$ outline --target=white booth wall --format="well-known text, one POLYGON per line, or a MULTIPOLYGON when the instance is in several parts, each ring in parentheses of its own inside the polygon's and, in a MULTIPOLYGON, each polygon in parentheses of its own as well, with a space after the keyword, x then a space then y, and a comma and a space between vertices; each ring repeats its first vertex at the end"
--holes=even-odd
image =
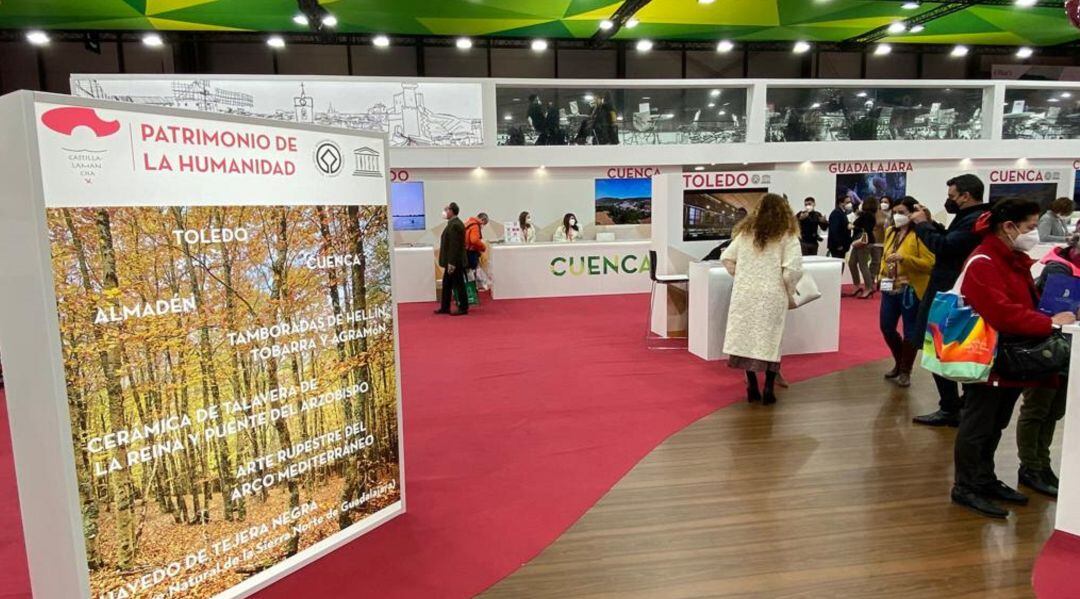
MULTIPOLYGON (((463 218, 486 211, 492 222, 485 230, 485 237, 496 240, 502 237, 502 222, 516 220, 522 211, 530 212, 539 231, 537 241, 549 241, 566 212, 574 213, 585 227, 585 238, 594 239, 598 231, 613 232, 618 241, 650 239, 651 225, 595 226, 595 180, 630 175, 679 173, 696 165, 651 163, 647 164, 573 168, 521 167, 433 168, 395 169, 395 177, 424 183, 426 231, 396 231, 395 240, 398 244, 437 244, 442 228, 442 207, 452 201, 459 205, 463 218)), ((910 156, 898 156, 880 163, 907 163, 907 192, 943 219, 947 180, 962 173, 972 173, 981 177, 989 190, 993 180, 1002 174, 1016 171, 1057 175, 1057 196, 1072 197, 1076 169, 1080 161, 1069 159, 982 159, 912 160, 910 156)), ((738 171, 770 175, 769 191, 788 195, 793 209, 801 209, 805 197, 816 197, 819 210, 826 214, 833 208, 836 194, 836 170, 853 168, 858 162, 853 160, 836 162, 812 161, 767 164, 729 165, 738 171)), ((685 175, 691 177, 724 167, 704 165, 708 170, 699 173, 690 169, 685 175)), ((662 155, 663 147, 653 149, 662 155)))

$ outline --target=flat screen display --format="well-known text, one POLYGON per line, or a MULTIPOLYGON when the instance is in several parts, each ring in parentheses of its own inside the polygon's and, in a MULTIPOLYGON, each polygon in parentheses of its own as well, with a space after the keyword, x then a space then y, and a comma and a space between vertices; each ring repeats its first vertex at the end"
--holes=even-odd
POLYGON ((1057 183, 1008 183, 1004 184, 991 184, 989 192, 989 202, 992 204, 998 201, 1008 199, 1025 199, 1037 202, 1043 211, 1049 209, 1050 205, 1057 197, 1057 183))
POLYGON ((873 173, 841 174, 836 177, 836 197, 847 197, 851 198, 856 208, 866 199, 872 197, 876 199, 886 196, 894 200, 907 196, 906 185, 907 172, 890 172, 888 173, 873 173))
POLYGON ((395 231, 422 231, 426 229, 424 192, 423 181, 411 181, 409 182, 391 182, 391 213, 395 231))
POLYGON ((595 205, 595 220, 597 225, 634 225, 651 223, 651 178, 629 178, 627 179, 596 179, 594 187, 595 205))
POLYGON ((731 239, 734 227, 750 212, 755 209, 764 195, 769 192, 767 188, 746 189, 693 190, 684 192, 683 221, 683 241, 710 241, 731 239))

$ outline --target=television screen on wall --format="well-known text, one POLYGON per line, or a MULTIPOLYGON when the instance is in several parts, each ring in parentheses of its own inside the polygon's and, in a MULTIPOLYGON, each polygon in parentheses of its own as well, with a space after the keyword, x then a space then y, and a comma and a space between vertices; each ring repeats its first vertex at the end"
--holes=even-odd
POLYGON ((426 229, 424 194, 423 182, 417 181, 391 183, 391 192, 390 197, 393 226, 396 231, 422 231, 426 229))
POLYGON ((1074 187, 1073 196, 1074 202, 1078 210, 1080 210, 1080 170, 1076 170, 1074 174, 1074 187))
POLYGON ((1009 183, 1007 184, 991 184, 989 191, 989 202, 992 204, 998 201, 1013 198, 1027 199, 1037 202, 1044 212, 1057 197, 1057 183, 1009 183))
POLYGON ((683 213, 683 241, 706 241, 730 239, 734 228, 748 212, 755 209, 764 195, 768 192, 767 188, 746 189, 693 190, 684 192, 683 213))
POLYGON ((651 178, 630 178, 628 179, 596 179, 594 187, 595 205, 595 221, 597 225, 634 225, 651 223, 651 178))
POLYGON ((874 173, 840 174, 836 176, 836 197, 850 197, 857 208, 864 199, 872 197, 876 199, 887 196, 895 200, 906 195, 906 181, 907 173, 901 172, 893 172, 889 173, 874 173))

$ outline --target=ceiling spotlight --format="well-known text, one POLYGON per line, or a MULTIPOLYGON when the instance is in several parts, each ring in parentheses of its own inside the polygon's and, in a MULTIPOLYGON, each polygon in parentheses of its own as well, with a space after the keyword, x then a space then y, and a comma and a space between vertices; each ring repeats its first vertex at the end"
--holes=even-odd
POLYGON ((884 55, 890 54, 892 50, 891 45, 884 43, 879 44, 875 47, 874 54, 879 56, 884 55))
POLYGON ((466 37, 462 37, 457 39, 455 43, 456 47, 463 50, 472 48, 473 44, 472 40, 466 37))
POLYGON ((698 3, 701 4, 711 4, 716 0, 698 0, 698 3))
POLYGON ((888 27, 888 32, 894 34, 901 33, 907 31, 907 25, 900 21, 891 23, 888 27))
POLYGON ((640 52, 646 52, 650 51, 653 47, 653 42, 647 39, 643 39, 638 41, 636 45, 636 49, 640 52))
POLYGON ((590 93, 586 93, 585 95, 584 93, 583 99, 587 102, 591 102, 595 100, 595 98, 594 94, 590 93))
POLYGON ((821 105, 822 104, 814 102, 810 107, 812 109, 817 109, 821 107, 821 105))
POLYGON ((505 121, 511 121, 513 117, 509 114, 507 114, 503 116, 504 120, 505 121))
POLYGON ((698 165, 700 166, 695 166, 694 169, 696 171, 704 171, 706 167, 698 165))
POLYGON ((861 98, 865 98, 868 96, 867 92, 863 91, 856 93, 856 97, 861 98))
POLYGON ((726 111, 722 110, 718 112, 718 116, 724 116, 726 115, 726 111))
POLYGON ((377 47, 388 47, 390 44, 390 40, 388 36, 384 35, 376 35, 372 40, 373 45, 377 47))
POLYGON ((956 45, 950 53, 951 56, 956 57, 962 57, 967 56, 969 52, 969 47, 962 45, 956 45))
POLYGON ((722 40, 717 43, 716 51, 723 53, 729 52, 735 47, 732 41, 726 40, 722 40))
POLYGON ((709 102, 707 105, 708 108, 713 108, 716 106, 715 102, 709 102))
POLYGON ((615 25, 612 21, 605 19, 599 22, 599 28, 602 30, 610 30, 615 25))
POLYGON ((1023 59, 1030 58, 1034 52, 1032 48, 1028 47, 1021 47, 1017 49, 1016 56, 1023 59))
POLYGON ((811 44, 805 41, 797 41, 793 47, 793 52, 799 54, 808 52, 811 48, 811 44))
POLYGON ((302 13, 297 13, 291 20, 296 24, 302 26, 308 26, 310 23, 308 17, 302 13))
POLYGON ((630 18, 625 22, 625 26, 629 29, 635 28, 639 23, 639 21, 638 20, 634 18, 630 18))
POLYGON ((1059 101, 1059 99, 1057 98, 1049 98, 1048 101, 1054 103, 1060 102, 1059 101))
POLYGON ((531 42, 531 49, 537 52, 541 52, 545 51, 548 47, 548 42, 542 39, 538 39, 531 42))
POLYGON ((46 32, 34 30, 36 31, 31 31, 26 34, 26 38, 28 42, 34 45, 45 45, 49 43, 50 39, 46 32))
POLYGON ((925 30, 925 26, 920 24, 919 24, 912 26, 909 30, 910 33, 919 33, 925 30))
POLYGON ((286 47, 285 40, 280 36, 274 35, 267 38, 266 42, 270 47, 278 49, 286 47))
POLYGON ((914 10, 920 8, 921 4, 917 1, 909 1, 902 4, 901 8, 907 10, 914 10))
POLYGON ((1031 7, 1036 5, 1038 0, 1015 0, 1015 4, 1017 7, 1026 8, 1031 7))
POLYGON ((164 45, 163 40, 159 34, 153 33, 148 33, 143 36, 142 39, 143 44, 150 47, 160 47, 164 45))
POLYGON ((338 19, 333 15, 329 13, 322 17, 321 22, 323 26, 330 27, 336 27, 338 23, 338 19))
POLYGON ((1070 98, 1072 97, 1072 93, 1068 92, 1063 92, 1059 95, 1063 98, 1070 98))

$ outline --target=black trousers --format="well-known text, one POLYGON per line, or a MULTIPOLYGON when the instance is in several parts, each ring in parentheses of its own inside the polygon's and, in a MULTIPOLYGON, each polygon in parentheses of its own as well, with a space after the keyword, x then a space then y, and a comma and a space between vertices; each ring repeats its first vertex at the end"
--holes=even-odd
POLYGON ((954 448, 955 485, 978 492, 999 480, 995 473, 994 456, 1002 436, 1002 431, 1008 426, 1014 407, 1023 389, 996 387, 986 384, 968 385, 968 396, 963 408, 954 448))
MULTIPOLYGON (((933 374, 933 379, 939 395, 939 409, 944 412, 955 414, 959 413, 963 405, 959 383, 944 378, 933 374)), ((916 333, 918 337, 916 344, 921 347, 923 338, 926 331, 930 309, 937 294, 937 290, 930 288, 925 294, 921 302, 916 325, 916 333)))
POLYGON ((456 301, 459 312, 464 313, 468 311, 468 300, 466 288, 465 271, 463 267, 457 267, 452 274, 448 269, 444 269, 444 274, 442 282, 441 310, 448 312, 451 306, 451 296, 456 294, 456 301))
POLYGON ((802 254, 804 256, 817 256, 819 249, 819 242, 815 241, 811 241, 801 240, 800 243, 802 254))

